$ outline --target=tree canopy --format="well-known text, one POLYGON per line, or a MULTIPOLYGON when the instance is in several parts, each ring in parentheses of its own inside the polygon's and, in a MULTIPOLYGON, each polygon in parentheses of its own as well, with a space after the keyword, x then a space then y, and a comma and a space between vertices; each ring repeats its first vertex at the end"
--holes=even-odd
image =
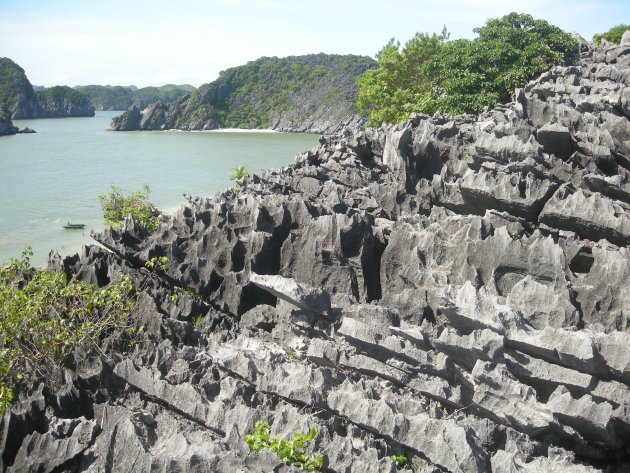
POLYGON ((447 115, 462 113, 478 113, 486 106, 491 106, 498 102, 507 102, 513 98, 514 90, 548 69, 553 65, 567 62, 578 49, 577 41, 569 34, 543 20, 538 20, 527 14, 511 13, 501 18, 488 20, 484 26, 474 30, 478 35, 474 40, 462 39, 450 41, 446 28, 438 35, 434 34, 418 33, 401 48, 399 43, 392 38, 376 56, 380 68, 367 71, 357 81, 359 90, 357 106, 370 117, 370 126, 405 120, 411 112, 434 113, 438 110, 447 115))
POLYGON ((619 44, 624 32, 630 30, 630 25, 625 24, 621 24, 611 28, 607 32, 600 34, 595 34, 593 37, 593 42, 598 45, 600 45, 603 39, 609 42, 619 44))

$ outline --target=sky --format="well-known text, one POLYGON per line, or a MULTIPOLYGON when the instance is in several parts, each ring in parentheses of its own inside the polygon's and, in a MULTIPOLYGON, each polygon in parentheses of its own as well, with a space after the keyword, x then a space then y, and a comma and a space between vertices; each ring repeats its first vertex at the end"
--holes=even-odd
POLYGON ((630 24, 630 0, 315 0, 28 0, 0 0, 0 57, 9 57, 23 68, 32 84, 46 86, 99 84, 148 86, 172 83, 198 86, 216 79, 221 71, 267 55, 281 57, 314 53, 375 55, 392 36, 403 43, 417 32, 439 33, 445 24, 453 39, 474 37, 473 28, 482 26, 488 18, 498 18, 513 11, 530 14, 570 32, 577 32, 587 39, 618 24, 630 24))

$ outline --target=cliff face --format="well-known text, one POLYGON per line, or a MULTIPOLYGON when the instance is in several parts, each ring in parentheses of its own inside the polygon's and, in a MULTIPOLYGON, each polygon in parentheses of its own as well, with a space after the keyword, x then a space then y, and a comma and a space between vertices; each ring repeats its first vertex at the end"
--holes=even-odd
POLYGON ((121 232, 110 231, 94 236, 113 253, 92 246, 72 258, 51 257, 51 267, 102 286, 119 273, 131 274, 141 291, 136 314, 148 341, 132 354, 80 359, 52 385, 33 387, 1 419, 4 467, 12 471, 293 471, 270 453, 250 453, 242 438, 258 420, 269 420, 273 433, 287 438, 316 424, 319 432, 312 449, 324 453, 326 471, 575 472, 627 472, 630 466, 630 249, 630 42, 593 51, 585 45, 579 65, 555 68, 517 92, 517 102, 499 106, 479 116, 463 116, 452 120, 418 115, 406 123, 327 139, 317 148, 297 156, 295 165, 246 179, 237 195, 231 190, 211 198, 193 198, 150 235, 129 220, 121 232), (169 258, 165 269, 150 276, 143 264, 157 255, 169 258), (408 467, 397 467, 389 456, 406 455, 408 467))
MULTIPOLYGON (((145 112, 137 129, 144 130, 176 129, 191 130, 205 130, 229 127, 242 128, 269 128, 280 131, 331 133, 337 132, 345 126, 359 124, 362 120, 355 110, 357 88, 354 79, 366 70, 377 65, 371 58, 348 55, 344 56, 319 54, 284 58, 262 58, 242 66, 223 71, 215 82, 203 85, 195 92, 171 104, 155 103, 145 112)), ((113 121, 109 129, 120 131, 131 130, 120 126, 124 119, 113 121)))
POLYGON ((80 116, 94 116, 94 108, 84 95, 66 86, 59 86, 35 92, 24 71, 21 67, 8 58, 0 58, 0 108, 4 107, 10 112, 13 119, 23 119, 80 116))
POLYGON ((0 58, 0 108, 5 108, 11 113, 11 117, 15 119, 33 118, 37 116, 40 110, 36 94, 27 78, 23 69, 9 58, 0 58))

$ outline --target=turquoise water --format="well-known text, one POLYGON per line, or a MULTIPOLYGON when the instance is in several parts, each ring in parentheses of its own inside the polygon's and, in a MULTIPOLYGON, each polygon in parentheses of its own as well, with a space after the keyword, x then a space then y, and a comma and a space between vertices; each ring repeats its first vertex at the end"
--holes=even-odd
POLYGON ((242 164, 251 172, 284 166, 292 162, 295 154, 316 146, 317 135, 249 132, 105 132, 111 118, 121 112, 97 112, 96 117, 13 121, 16 126, 34 128, 38 133, 0 137, 0 262, 18 255, 27 244, 33 247, 34 255, 31 260, 35 265, 44 265, 50 249, 56 249, 63 255, 73 254, 84 244, 93 243, 89 229, 103 229, 102 215, 97 196, 106 191, 112 182, 126 189, 137 190, 146 182, 151 188, 151 200, 158 208, 171 212, 186 201, 181 194, 209 196, 230 185, 229 176, 232 169, 242 164), (85 230, 65 230, 61 226, 67 222, 85 223, 85 230))

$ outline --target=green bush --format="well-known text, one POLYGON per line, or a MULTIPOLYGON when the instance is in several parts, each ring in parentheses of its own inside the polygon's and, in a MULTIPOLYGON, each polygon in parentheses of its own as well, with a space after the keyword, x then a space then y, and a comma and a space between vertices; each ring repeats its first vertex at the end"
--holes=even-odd
POLYGON ((449 36, 445 28, 440 35, 418 33, 401 48, 399 43, 392 39, 377 55, 379 69, 366 71, 357 81, 359 88, 357 104, 360 110, 369 115, 371 126, 402 121, 413 112, 432 114, 438 111, 450 116, 462 113, 480 113, 485 106, 492 106, 498 102, 509 102, 513 97, 515 88, 524 86, 527 82, 553 66, 568 61, 578 50, 577 41, 569 34, 543 20, 537 20, 526 14, 511 13, 501 18, 488 20, 484 26, 474 30, 479 36, 473 40, 463 39, 448 41, 449 36))
POLYGON ((389 457, 393 463, 394 462, 397 466, 401 467, 405 467, 408 462, 408 460, 406 456, 402 455, 390 455, 389 457))
POLYGON ((602 39, 612 43, 619 44, 624 32, 630 30, 630 25, 620 24, 610 29, 606 32, 601 34, 595 34, 593 37, 593 42, 598 45, 601 45, 602 39))
POLYGON ((295 434, 292 440, 282 439, 276 436, 271 441, 270 437, 269 424, 266 422, 256 422, 253 432, 243 437, 251 452, 258 452, 264 450, 268 450, 276 453, 281 460, 288 466, 294 465, 310 472, 315 471, 319 471, 323 466, 323 455, 318 453, 309 455, 305 453, 306 446, 316 437, 318 431, 316 427, 312 427, 307 434, 295 434))
POLYGON ((128 342, 135 329, 131 328, 129 315, 135 304, 135 292, 130 276, 123 277, 102 289, 76 280, 67 281, 65 273, 31 268, 29 257, 33 254, 28 246, 18 259, 10 258, 0 269, 0 410, 10 405, 15 390, 23 386, 32 386, 37 380, 46 379, 54 368, 63 365, 72 351, 78 348, 88 353, 103 353, 107 348, 104 341, 108 338, 118 344, 128 342))
POLYGON ((148 200, 150 193, 150 187, 146 184, 143 186, 142 191, 131 192, 123 189, 112 183, 108 191, 98 196, 102 208, 104 213, 105 224, 114 229, 121 229, 128 214, 146 229, 151 232, 156 230, 159 224, 157 216, 159 212, 155 208, 148 200))
POLYGON ((435 96, 431 89, 436 66, 433 61, 438 55, 449 35, 445 27, 440 35, 418 33, 400 49, 400 43, 392 38, 381 50, 376 57, 379 67, 367 71, 357 79, 358 90, 357 103, 360 110, 369 115, 371 125, 377 126, 383 123, 392 123, 404 120, 414 111, 435 112, 435 96))

